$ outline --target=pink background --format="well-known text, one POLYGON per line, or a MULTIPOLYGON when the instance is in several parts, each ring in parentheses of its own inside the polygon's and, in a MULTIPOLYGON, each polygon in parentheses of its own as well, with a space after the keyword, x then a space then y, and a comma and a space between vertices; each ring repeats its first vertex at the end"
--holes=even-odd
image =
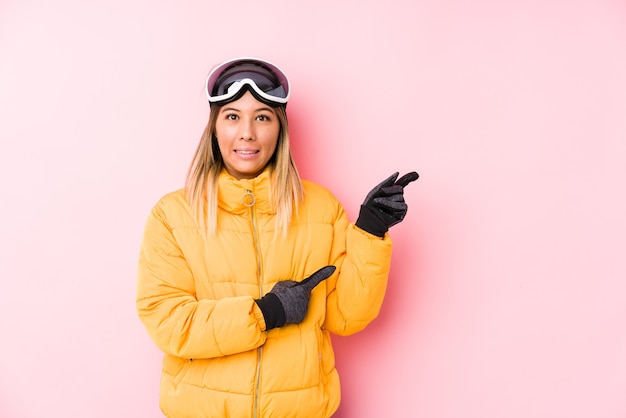
POLYGON ((518 418, 626 418, 626 34, 626 5, 619 0, 557 1, 329 1, 158 1, 0 0, 0 237, 0 417, 158 417, 160 355, 136 317, 134 302, 136 264, 140 239, 148 211, 161 195, 180 187, 209 112, 202 91, 205 75, 214 63, 239 55, 261 56, 275 62, 289 74, 294 89, 289 109, 296 158, 303 176, 328 186, 344 204, 353 220, 366 191, 393 171, 419 170, 422 178, 406 192, 410 208, 406 222, 391 229, 395 245, 388 295, 379 318, 359 335, 335 339, 338 366, 343 382, 343 402, 337 417, 518 418))

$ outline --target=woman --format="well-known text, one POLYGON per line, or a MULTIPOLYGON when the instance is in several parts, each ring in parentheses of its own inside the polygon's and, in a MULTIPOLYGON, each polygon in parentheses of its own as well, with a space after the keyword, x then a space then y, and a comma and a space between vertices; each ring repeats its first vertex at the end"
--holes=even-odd
POLYGON ((137 298, 138 314, 154 342, 164 353, 159 406, 167 417, 329 417, 337 410, 340 399, 339 381, 329 334, 348 335, 363 329, 377 316, 384 297, 392 250, 387 228, 403 219, 407 208, 403 198, 403 187, 418 177, 413 172, 396 181, 397 172, 379 185, 367 196, 355 225, 349 222, 343 208, 326 188, 300 179, 290 151, 286 107, 290 91, 287 78, 275 65, 259 59, 243 58, 226 62, 213 70, 207 80, 207 93, 210 104, 210 118, 191 165, 185 189, 165 195, 150 212, 140 252, 137 298))

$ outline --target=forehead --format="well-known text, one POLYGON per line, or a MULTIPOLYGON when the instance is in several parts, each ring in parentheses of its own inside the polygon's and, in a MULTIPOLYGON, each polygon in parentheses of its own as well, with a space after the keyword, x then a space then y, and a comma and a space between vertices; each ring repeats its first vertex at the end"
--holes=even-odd
POLYGON ((240 98, 229 103, 225 105, 220 108, 220 113, 226 111, 254 112, 264 111, 268 111, 275 114, 275 109, 269 106, 258 100, 247 90, 240 98))

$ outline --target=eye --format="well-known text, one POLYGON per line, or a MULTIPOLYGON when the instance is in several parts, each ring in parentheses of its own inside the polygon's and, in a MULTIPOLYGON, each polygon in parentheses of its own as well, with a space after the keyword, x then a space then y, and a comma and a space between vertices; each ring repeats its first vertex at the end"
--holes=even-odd
POLYGON ((239 116, 233 113, 228 113, 230 114, 226 114, 225 117, 226 120, 237 120, 239 116))
POLYGON ((269 115, 261 114, 257 116, 257 119, 260 121, 270 121, 271 119, 269 115))

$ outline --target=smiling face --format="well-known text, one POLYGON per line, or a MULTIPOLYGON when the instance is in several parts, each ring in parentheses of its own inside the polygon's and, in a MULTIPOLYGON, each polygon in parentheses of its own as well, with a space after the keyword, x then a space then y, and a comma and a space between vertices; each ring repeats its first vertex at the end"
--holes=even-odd
POLYGON ((251 92, 246 92, 242 97, 221 107, 216 120, 215 131, 220 152, 226 168, 229 174, 238 179, 252 179, 262 172, 273 155, 276 149, 280 128, 280 124, 276 111, 272 108, 255 99, 251 92))

